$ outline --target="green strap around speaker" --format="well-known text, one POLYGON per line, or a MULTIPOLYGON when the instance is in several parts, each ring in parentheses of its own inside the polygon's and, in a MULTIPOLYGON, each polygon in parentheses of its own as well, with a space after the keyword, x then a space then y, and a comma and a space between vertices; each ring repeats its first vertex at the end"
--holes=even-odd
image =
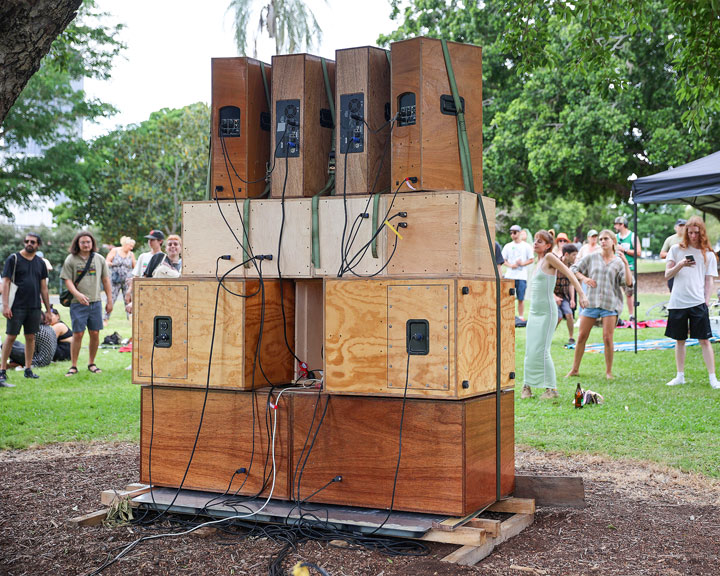
POLYGON ((268 84, 266 75, 265 62, 260 62, 261 71, 268 107, 269 112, 271 112, 271 98, 268 84))
MULTIPOLYGON (((502 383, 501 360, 501 283, 499 269, 494 257, 494 246, 490 232, 487 217, 481 195, 476 193, 477 199, 482 215, 489 252, 494 269, 496 282, 496 409, 496 499, 501 501, 501 389, 502 383)), ((441 40, 450 85, 457 113, 458 137, 461 163, 465 190, 475 193, 470 153, 464 114, 458 92, 448 48, 446 40, 441 40)))
MULTIPOLYGON (((372 229, 372 230, 377 231, 378 227, 379 205, 380 197, 380 193, 376 193, 373 197, 372 229)), ((378 258, 377 243, 377 234, 374 234, 371 244, 372 258, 377 259, 378 258)))
POLYGON ((250 258, 249 237, 250 204, 250 198, 245 198, 243 202, 243 222, 244 226, 243 237, 243 259, 248 260, 244 265, 245 268, 250 268, 251 266, 250 258))
MULTIPOLYGON (((330 163, 328 180, 324 188, 312 197, 311 206, 312 257, 312 263, 315 268, 320 268, 319 217, 319 201, 320 197, 328 194, 334 195, 335 176, 334 172, 330 170, 330 163)), ((335 108, 326 60, 322 57, 321 61, 323 72, 325 87, 333 124, 331 147, 331 156, 334 157, 335 147, 335 125, 336 121, 335 108)))
POLYGON ((458 90, 446 40, 441 40, 442 48, 453 98, 457 114, 458 140, 464 185, 464 189, 474 193, 474 183, 469 145, 466 127, 465 116, 458 90))
POLYGON ((212 159, 212 127, 211 127, 209 136, 208 151, 208 164, 206 186, 206 200, 212 200, 211 181, 212 159))

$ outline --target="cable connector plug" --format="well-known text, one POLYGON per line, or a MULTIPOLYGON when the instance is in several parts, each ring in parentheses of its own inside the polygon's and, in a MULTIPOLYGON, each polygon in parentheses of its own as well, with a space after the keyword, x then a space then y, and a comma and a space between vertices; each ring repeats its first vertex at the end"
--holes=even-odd
POLYGON ((406 211, 402 211, 398 213, 398 216, 402 218, 407 218, 408 214, 406 211))
POLYGON ((342 477, 341 475, 338 475, 333 478, 332 483, 341 482, 343 478, 342 477))
POLYGON ((231 260, 232 258, 232 256, 230 254, 220 255, 219 259, 226 260, 231 260))
POLYGON ((360 218, 365 219, 370 218, 370 214, 366 212, 359 214, 360 218))
POLYGON ((246 468, 244 467, 240 467, 242 468, 238 468, 235 473, 238 474, 247 474, 248 472, 246 468))
POLYGON ((408 227, 408 223, 406 222, 399 222, 397 225, 398 228, 406 228, 408 227))
POLYGON ((258 260, 273 260, 273 256, 272 254, 268 254, 266 255, 257 255, 254 257, 258 260))

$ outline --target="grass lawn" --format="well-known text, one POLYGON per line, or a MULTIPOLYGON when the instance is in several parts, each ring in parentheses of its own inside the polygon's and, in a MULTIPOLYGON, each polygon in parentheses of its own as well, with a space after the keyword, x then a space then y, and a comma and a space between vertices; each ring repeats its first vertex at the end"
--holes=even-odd
MULTIPOLYGON (((518 444, 567 453, 583 452, 650 460, 720 478, 720 444, 717 440, 720 429, 720 392, 709 387, 699 347, 688 347, 686 373, 687 385, 670 388, 664 384, 675 375, 674 351, 616 352, 614 366, 615 380, 607 382, 604 377, 604 355, 585 353, 579 378, 564 379, 572 364, 573 352, 562 347, 567 340, 567 329, 564 323, 556 331, 552 347, 561 397, 555 401, 520 400, 526 332, 521 328, 516 330, 517 351, 516 440, 518 444), (604 395, 605 405, 575 409, 572 404, 576 382, 604 395)), ((34 381, 25 380, 20 372, 10 372, 11 381, 18 387, 0 390, 0 449, 23 448, 33 445, 69 441, 139 441, 139 387, 131 385, 130 354, 119 354, 116 349, 100 350, 97 361, 104 374, 94 375, 87 371, 87 348, 80 353, 80 373, 71 379, 63 377, 70 363, 65 362, 38 369, 41 379, 34 381)), ((124 337, 130 336, 131 328, 120 307, 113 315, 110 326, 100 336, 117 331, 124 337)), ((664 299, 665 295, 641 295, 640 318, 646 308, 664 299)), ((662 329, 638 330, 639 339, 663 337, 662 329)), ((634 332, 628 329, 617 329, 615 341, 631 340, 634 332)), ((594 328, 589 342, 601 342, 601 331, 594 328)), ((62 310, 64 318, 69 318, 68 310, 62 310)))
MULTIPOLYGON (((670 388, 664 384, 675 375, 674 350, 615 352, 613 370, 616 379, 608 382, 604 376, 604 355, 585 352, 578 377, 564 378, 572 365, 573 351, 563 348, 568 336, 566 324, 562 324, 555 332, 552 347, 552 354, 558 377, 559 400, 545 401, 536 398, 521 401, 519 394, 523 380, 523 365, 526 333, 524 328, 516 329, 516 366, 517 370, 516 407, 516 442, 545 450, 556 450, 566 453, 585 452, 650 460, 720 478, 720 444, 717 440, 720 427, 720 391, 711 389, 699 346, 687 347, 686 370, 687 385, 670 388), (605 396, 605 405, 576 409, 571 405, 577 382, 605 396)), ((643 319, 645 308, 665 299, 664 295, 649 294, 638 297, 641 304, 639 315, 643 319)), ((662 329, 638 329, 638 340, 665 337, 662 329)), ((614 341, 629 341, 633 339, 633 330, 617 328, 614 341)), ((589 343, 602 342, 601 328, 593 328, 589 343)), ((714 345, 715 352, 718 357, 718 346, 714 345)))
POLYGON ((664 272, 666 267, 666 263, 664 259, 651 260, 649 259, 643 259, 641 258, 638 265, 638 273, 664 272))
MULTIPOLYGON (((131 354, 118 352, 116 348, 98 350, 96 364, 103 370, 102 374, 92 374, 87 370, 88 356, 86 332, 78 363, 79 373, 72 377, 64 377, 71 362, 59 362, 35 370, 41 377, 37 380, 25 380, 22 371, 8 370, 9 380, 16 388, 0 388, 0 449, 23 448, 33 445, 69 441, 139 441, 139 386, 131 385, 131 371, 126 369, 131 363, 131 354)), ((104 336, 116 331, 124 338, 131 336, 131 326, 119 301, 107 329, 100 332, 101 343, 104 336)), ((69 325, 69 308, 59 308, 62 319, 69 325)))

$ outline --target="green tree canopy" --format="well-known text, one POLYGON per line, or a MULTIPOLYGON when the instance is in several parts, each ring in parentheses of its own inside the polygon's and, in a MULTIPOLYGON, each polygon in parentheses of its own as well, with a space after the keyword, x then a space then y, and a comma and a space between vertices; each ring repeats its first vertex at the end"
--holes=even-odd
POLYGON ((58 206, 54 212, 57 221, 83 226, 93 224, 103 229, 103 239, 116 243, 122 234, 138 238, 154 228, 163 230, 167 233, 180 233, 182 217, 182 201, 204 199, 208 165, 209 125, 209 107, 203 103, 197 103, 181 109, 165 109, 152 113, 148 121, 114 131, 93 141, 84 153, 80 178, 73 189, 68 190, 69 201, 58 206))
POLYGON ((5 153, 0 165, 0 194, 4 201, 0 206, 0 214, 10 216, 10 205, 28 206, 38 198, 53 198, 77 183, 79 177, 77 165, 86 145, 77 137, 75 127, 84 120, 92 120, 115 113, 113 107, 96 99, 88 98, 85 92, 77 89, 76 82, 85 78, 109 78, 112 62, 124 46, 115 38, 122 25, 110 25, 103 23, 106 15, 95 11, 93 2, 89 0, 83 4, 77 17, 53 43, 50 52, 43 60, 40 69, 31 79, 7 115, 0 132, 0 151, 5 153), (29 155, 18 152, 32 141, 42 149, 40 155, 29 155))
MULTIPOLYGON (((622 61, 625 75, 615 83, 609 80, 605 66, 582 66, 587 29, 572 19, 548 19, 541 45, 554 60, 536 59, 537 44, 514 44, 506 38, 519 30, 519 22, 508 18, 508 11, 516 5, 506 1, 464 2, 457 0, 412 0, 401 10, 399 1, 393 1, 393 17, 402 20, 397 31, 378 40, 383 43, 421 34, 483 46, 484 191, 497 199, 499 208, 511 213, 513 206, 552 206, 559 196, 588 205, 610 205, 629 195, 628 176, 633 173, 641 176, 695 159, 712 151, 720 139, 718 123, 710 122, 704 131, 689 131, 681 118, 688 107, 677 103, 677 72, 668 61, 667 43, 675 24, 667 20, 665 3, 655 0, 644 2, 642 26, 630 27, 612 57, 622 61), (536 66, 524 65, 524 58, 535 59, 536 66)), ((619 3, 603 3, 602 11, 612 11, 619 3)))

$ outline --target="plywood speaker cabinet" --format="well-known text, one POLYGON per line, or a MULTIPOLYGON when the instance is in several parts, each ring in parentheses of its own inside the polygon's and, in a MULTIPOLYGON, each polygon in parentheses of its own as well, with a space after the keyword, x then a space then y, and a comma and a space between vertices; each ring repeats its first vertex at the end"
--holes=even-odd
MULTIPOLYGON (((327 395, 323 392, 287 390, 276 405, 277 425, 275 435, 275 486, 272 496, 279 499, 308 499, 308 504, 332 504, 389 509, 397 463, 403 399, 327 395), (315 436, 312 449, 308 451, 308 435, 315 436), (329 481, 340 474, 342 481, 328 485, 329 481), (326 412, 321 424, 318 414, 326 412)), ((144 386, 141 395, 141 437, 140 480, 158 486, 179 487, 187 470, 182 488, 253 495, 261 491, 264 497, 270 494, 272 466, 265 466, 273 420, 267 419, 268 389, 255 391, 208 390, 194 389, 144 386), (198 444, 190 461, 199 428, 198 444), (243 467, 247 475, 234 473, 243 467)), ((402 434, 402 455, 397 477, 394 510, 449 515, 466 515, 496 501, 496 395, 492 394, 458 402, 410 399, 405 404, 402 434)), ((514 486, 514 393, 501 393, 500 450, 501 496, 512 494, 514 486)))
MULTIPOLYGON (((245 57, 213 58, 211 62, 212 80, 211 144, 212 148, 211 167, 211 191, 216 198, 250 197, 260 195, 266 187, 265 177, 267 164, 270 160, 271 121, 260 61, 245 57)), ((266 78, 270 89, 272 77, 270 65, 265 65, 266 78)))
MULTIPOLYGON (((402 453, 397 479, 393 510, 463 516, 496 501, 496 395, 491 394, 458 402, 410 399, 406 401, 402 432, 402 453)), ((386 509, 390 507, 398 453, 402 399, 322 395, 317 413, 322 413, 327 402, 327 411, 304 467, 299 487, 296 480, 294 487, 295 497, 305 498, 317 492, 308 502, 386 509), (326 485, 337 475, 342 476, 342 481, 326 485)), ((501 394, 501 448, 500 452, 501 494, 507 497, 514 489, 514 394, 510 391, 501 394)), ((317 394, 299 393, 294 395, 292 408, 293 470, 301 459, 304 440, 310 430, 314 434, 318 418, 313 422, 317 394)))
MULTIPOLYGON (((278 55, 272 58, 274 77, 272 92, 273 122, 272 132, 273 168, 271 196, 276 198, 312 196, 322 190, 328 181, 328 166, 332 140, 333 125, 323 72, 321 58, 307 54, 278 55)), ((326 60, 331 89, 334 95, 335 79, 335 61, 326 60)))
MULTIPOLYGON (((459 399, 480 395, 496 390, 496 284, 494 280, 458 278, 450 279, 425 278, 398 280, 325 280, 325 388, 329 393, 338 394, 403 396, 407 384, 407 397, 459 399)), ((505 279, 501 284, 501 388, 514 388, 515 355, 513 282, 505 279)))
MULTIPOLYGON (((270 466, 265 467, 265 457, 269 449, 268 442, 272 429, 271 419, 267 415, 268 391, 248 392, 209 390, 205 401, 205 391, 200 389, 151 387, 143 386, 141 393, 140 481, 157 486, 179 488, 187 469, 187 477, 182 485, 184 489, 246 495, 255 495, 266 485, 261 495, 266 496, 270 493, 272 471, 270 466), (234 474, 239 468, 245 468, 247 473, 234 474), (193 449, 199 428, 200 432, 194 454, 193 449)), ((276 411, 275 452, 276 471, 273 498, 289 499, 288 463, 291 449, 289 434, 290 406, 283 395, 276 411)))
POLYGON ((262 318, 262 297, 259 280, 225 281, 227 290, 220 288, 214 279, 168 279, 136 278, 133 282, 133 383, 195 387, 205 387, 208 383, 208 370, 210 365, 209 386, 213 388, 250 389, 268 385, 255 358, 262 323, 262 340, 258 360, 271 383, 292 382, 294 358, 285 344, 285 330, 290 341, 293 337, 295 292, 291 281, 264 280, 265 310, 262 318), (281 301, 285 308, 286 323, 282 316, 281 301), (213 336, 216 296, 217 310, 213 336), (213 346, 212 359, 210 363, 211 341, 213 346))
MULTIPOLYGON (((407 177, 418 178, 413 187, 422 190, 459 190, 464 189, 458 142, 456 111, 440 40, 423 37, 391 43, 392 67, 392 114, 398 114, 392 136, 392 185, 397 186, 407 177)), ((482 48, 473 45, 447 42, 458 90, 463 103, 471 158, 475 192, 482 193, 482 48)))
POLYGON ((337 113, 336 142, 337 169, 336 174, 336 194, 366 194, 390 190, 390 64, 387 51, 373 47, 361 47, 336 51, 337 72, 335 105, 337 113))
POLYGON ((274 259, 262 261, 262 276, 266 278, 278 277, 277 265, 279 257, 280 273, 283 278, 312 278, 311 255, 311 199, 293 198, 283 201, 279 199, 259 199, 247 200, 249 207, 246 215, 244 202, 225 201, 183 202, 183 276, 214 277, 217 269, 219 275, 228 274, 228 278, 259 277, 259 269, 254 265, 243 266, 242 263, 252 255, 272 255, 274 259), (230 260, 217 259, 224 255, 230 255, 230 260), (279 242, 281 227, 283 241, 279 242))

